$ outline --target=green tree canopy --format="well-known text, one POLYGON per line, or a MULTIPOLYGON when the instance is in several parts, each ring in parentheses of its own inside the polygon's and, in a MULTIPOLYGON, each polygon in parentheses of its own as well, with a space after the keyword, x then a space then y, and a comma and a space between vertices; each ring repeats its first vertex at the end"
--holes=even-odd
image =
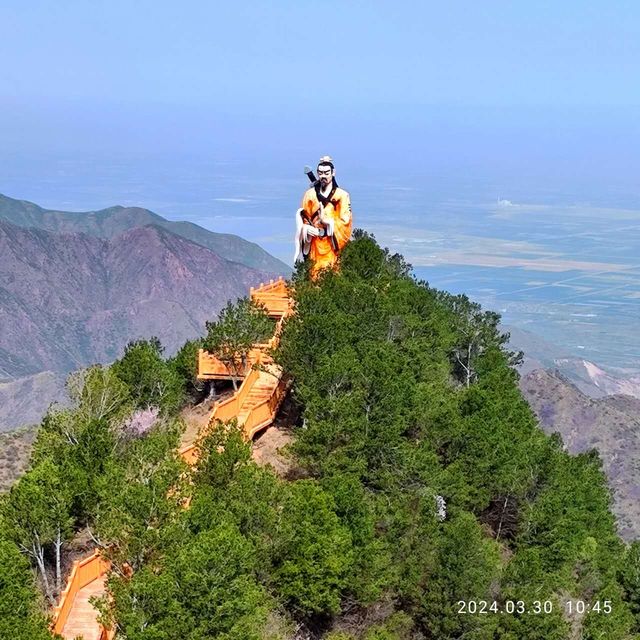
POLYGON ((12 542, 0 537, 0 638, 15 640, 51 640, 45 617, 41 613, 42 607, 39 601, 33 578, 27 561, 12 542))
POLYGON ((247 367, 247 357, 254 344, 264 342, 273 335, 274 323, 269 317, 264 306, 256 303, 248 298, 241 298, 235 303, 229 302, 220 312, 216 321, 206 323, 207 334, 203 342, 203 348, 215 355, 218 359, 225 363, 233 375, 234 389, 237 385, 237 378, 241 376, 247 367))
POLYGON ((157 406, 167 413, 175 413, 180 407, 184 398, 184 384, 178 373, 162 358, 163 348, 159 340, 155 337, 148 340, 141 340, 130 342, 125 349, 124 356, 111 365, 111 371, 128 387, 133 404, 137 408, 145 408, 151 406, 157 406))

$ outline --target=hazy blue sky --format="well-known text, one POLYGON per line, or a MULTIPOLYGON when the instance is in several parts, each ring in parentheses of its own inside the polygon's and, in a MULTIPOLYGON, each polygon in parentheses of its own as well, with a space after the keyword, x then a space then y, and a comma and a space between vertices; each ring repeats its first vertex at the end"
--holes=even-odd
POLYGON ((379 164, 379 158, 405 165, 416 163, 462 170, 503 166, 519 172, 546 165, 552 175, 573 168, 590 182, 599 171, 633 180, 638 171, 640 84, 640 2, 555 0, 438 2, 364 1, 201 2, 30 0, 5 0, 0 5, 0 151, 33 153, 150 152, 309 158, 329 152, 350 166, 379 164))
POLYGON ((328 101, 337 109, 378 106, 443 104, 528 105, 640 105, 640 4, 636 2, 542 1, 430 2, 305 0, 265 2, 246 0, 240 2, 76 1, 5 0, 0 7, 2 91, 7 99, 38 99, 50 103, 60 99, 122 101, 135 104, 162 103, 185 105, 244 105, 258 101, 289 110, 328 101))

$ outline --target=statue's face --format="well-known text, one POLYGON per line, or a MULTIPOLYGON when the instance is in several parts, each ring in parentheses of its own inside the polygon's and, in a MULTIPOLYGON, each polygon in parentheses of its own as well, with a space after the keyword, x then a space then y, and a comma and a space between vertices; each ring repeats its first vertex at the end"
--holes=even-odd
POLYGON ((330 168, 332 166, 320 164, 317 169, 319 179, 322 187, 326 187, 332 180, 335 173, 334 169, 330 168))

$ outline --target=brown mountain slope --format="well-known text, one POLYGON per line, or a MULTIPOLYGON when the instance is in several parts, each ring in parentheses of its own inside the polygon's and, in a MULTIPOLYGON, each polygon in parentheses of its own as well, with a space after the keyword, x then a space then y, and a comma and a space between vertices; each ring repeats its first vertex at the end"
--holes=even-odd
POLYGON ((9 382, 0 382, 0 433, 14 429, 23 425, 33 425, 38 424, 49 406, 54 402, 62 403, 66 400, 65 383, 65 375, 46 371, 34 375, 16 379, 9 382))
POLYGON ((115 237, 134 228, 153 224, 207 248, 225 259, 240 263, 255 269, 279 275, 287 275, 291 273, 291 268, 281 261, 272 256, 258 245, 233 234, 224 234, 213 232, 191 222, 168 220, 157 214, 144 208, 116 206, 97 211, 75 212, 48 210, 28 201, 13 199, 0 193, 0 219, 17 226, 38 228, 55 233, 86 233, 92 236, 108 239, 115 237))
POLYGON ((95 362, 108 362, 118 357, 128 340, 157 335, 170 353, 187 339, 202 334, 205 320, 212 318, 228 300, 247 295, 248 288, 268 278, 269 274, 224 259, 208 249, 154 225, 132 229, 112 239, 97 238, 83 233, 59 234, 38 229, 17 227, 5 221, 0 221, 0 377, 19 377, 46 370, 64 372, 95 362))
POLYGON ((603 402, 631 416, 640 416, 640 398, 628 395, 616 394, 603 398, 603 402))
POLYGON ((542 428, 548 433, 559 432, 568 450, 573 453, 582 452, 595 447, 599 452, 613 493, 613 508, 618 520, 619 532, 627 540, 640 537, 640 430, 640 400, 623 396, 610 396, 596 399, 588 397, 559 372, 539 369, 529 373, 521 379, 520 384, 523 394, 540 420, 542 428))

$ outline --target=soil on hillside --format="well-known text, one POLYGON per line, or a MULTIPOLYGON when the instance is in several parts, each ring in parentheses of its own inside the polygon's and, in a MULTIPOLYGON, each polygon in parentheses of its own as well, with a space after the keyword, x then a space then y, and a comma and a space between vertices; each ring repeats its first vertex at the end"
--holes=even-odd
POLYGON ((217 390, 215 397, 208 398, 198 404, 192 405, 188 405, 181 410, 180 415, 184 421, 186 426, 184 433, 182 434, 180 446, 183 447, 192 444, 197 438, 198 434, 208 423, 209 417, 214 406, 215 402, 224 400, 232 396, 234 392, 231 383, 217 390))
POLYGON ((252 451, 252 457, 255 462, 262 466, 271 465, 279 477, 287 477, 294 466, 292 462, 286 455, 282 449, 294 439, 290 429, 284 427, 270 426, 259 434, 254 441, 252 451))
POLYGON ((294 428, 300 424, 300 414, 299 409, 293 400, 291 394, 287 394, 272 425, 256 435, 253 443, 252 456, 256 463, 263 466, 271 465, 278 476, 288 479, 294 479, 305 476, 304 471, 298 467, 284 448, 295 439, 294 428))
POLYGON ((197 405, 188 406, 183 409, 180 414, 185 423, 186 427, 181 439, 181 447, 189 445, 193 443, 197 437, 199 431, 207 425, 208 421, 213 405, 213 401, 205 401, 197 405))

